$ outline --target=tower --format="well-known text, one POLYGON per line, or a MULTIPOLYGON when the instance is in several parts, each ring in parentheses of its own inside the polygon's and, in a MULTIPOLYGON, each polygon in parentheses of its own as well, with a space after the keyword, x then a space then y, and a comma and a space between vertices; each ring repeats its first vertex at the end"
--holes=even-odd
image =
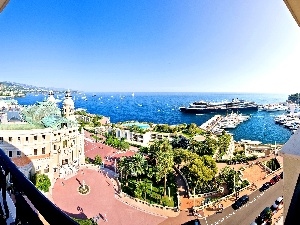
POLYGON ((65 93, 65 98, 63 102, 63 106, 62 115, 68 119, 75 121, 74 108, 74 102, 71 95, 70 90, 67 90, 65 93))
POLYGON ((52 90, 50 90, 48 94, 48 96, 47 101, 51 102, 56 103, 56 101, 54 97, 54 94, 52 90))

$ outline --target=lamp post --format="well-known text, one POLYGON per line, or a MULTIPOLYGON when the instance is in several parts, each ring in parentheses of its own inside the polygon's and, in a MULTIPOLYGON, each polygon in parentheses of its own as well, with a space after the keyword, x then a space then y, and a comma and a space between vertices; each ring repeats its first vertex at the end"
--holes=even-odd
POLYGON ((237 197, 235 185, 236 185, 235 180, 235 169, 234 171, 234 177, 233 181, 234 185, 234 191, 235 197, 237 200, 237 197))
POLYGON ((98 132, 97 128, 95 128, 96 140, 96 144, 98 141, 98 135, 97 137, 98 132))
POLYGON ((195 186, 193 191, 194 193, 194 205, 193 203, 195 209, 195 186))

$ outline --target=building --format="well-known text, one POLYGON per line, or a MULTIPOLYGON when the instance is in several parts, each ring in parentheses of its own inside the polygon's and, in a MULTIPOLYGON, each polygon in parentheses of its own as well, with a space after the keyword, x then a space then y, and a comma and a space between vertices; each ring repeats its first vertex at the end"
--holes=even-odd
POLYGON ((166 139, 171 140, 175 138, 176 136, 176 134, 170 133, 162 133, 150 131, 148 131, 144 133, 139 133, 132 131, 128 130, 130 129, 120 128, 110 128, 108 131, 110 132, 114 130, 116 139, 117 138, 120 139, 122 138, 130 143, 135 144, 137 144, 143 146, 147 146, 152 142, 156 140, 161 140, 166 139))
MULTIPOLYGON (((283 194, 284 198, 284 211, 283 218, 284 224, 288 225, 293 224, 300 224, 300 218, 298 214, 300 207, 300 148, 300 130, 298 129, 291 137, 282 148, 280 153, 283 157, 283 165, 284 177, 283 175, 284 183, 284 190, 283 194)), ((290 12, 298 25, 300 27, 300 1, 292 0, 284 0, 285 3, 290 12)))
POLYGON ((2 107, 0 110, 0 147, 11 159, 26 176, 29 177, 36 173, 47 174, 51 180, 59 177, 63 177, 76 172, 79 168, 79 166, 85 164, 84 147, 84 133, 80 130, 77 122, 74 116, 74 104, 69 91, 66 92, 62 109, 59 109, 52 92, 50 90, 47 101, 38 102, 34 105, 23 107, 9 101, 1 100, 0 104, 2 107))
POLYGON ((8 4, 9 0, 0 0, 0 14, 6 6, 8 4))
POLYGON ((299 27, 300 25, 300 2, 296 0, 284 0, 285 3, 290 12, 298 25, 299 27))

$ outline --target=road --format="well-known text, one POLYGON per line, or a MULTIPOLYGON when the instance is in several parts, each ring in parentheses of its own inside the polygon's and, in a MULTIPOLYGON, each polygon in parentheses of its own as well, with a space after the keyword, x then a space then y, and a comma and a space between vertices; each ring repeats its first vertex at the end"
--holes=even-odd
POLYGON ((270 207, 278 197, 283 195, 283 180, 280 180, 279 182, 272 186, 264 192, 259 192, 258 190, 252 193, 249 197, 249 202, 238 210, 234 210, 230 207, 225 208, 222 213, 218 213, 204 219, 200 219, 201 225, 218 225, 216 224, 225 225, 248 225, 255 220, 255 219, 265 207, 269 206, 270 207))

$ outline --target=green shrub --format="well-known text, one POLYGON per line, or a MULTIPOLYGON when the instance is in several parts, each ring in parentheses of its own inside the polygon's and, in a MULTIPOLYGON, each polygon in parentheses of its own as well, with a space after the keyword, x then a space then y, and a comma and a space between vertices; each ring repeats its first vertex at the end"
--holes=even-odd
POLYGON ((86 219, 79 219, 73 218, 73 220, 77 222, 81 225, 96 225, 98 224, 91 219, 92 218, 86 219))
POLYGON ((268 167, 273 171, 274 171, 280 168, 280 165, 277 159, 275 158, 270 159, 268 162, 267 160, 266 166, 268 167))
POLYGON ((171 197, 170 200, 168 196, 165 196, 161 198, 161 202, 163 206, 167 206, 172 207, 174 206, 174 203, 171 197))
POLYGON ((102 160, 101 156, 97 155, 96 155, 94 159, 94 164, 97 165, 101 165, 102 164, 102 160))
POLYGON ((42 191, 47 192, 49 191, 49 187, 51 186, 51 182, 49 178, 46 174, 37 174, 37 173, 32 177, 32 181, 33 183, 36 187, 38 189, 42 191))

